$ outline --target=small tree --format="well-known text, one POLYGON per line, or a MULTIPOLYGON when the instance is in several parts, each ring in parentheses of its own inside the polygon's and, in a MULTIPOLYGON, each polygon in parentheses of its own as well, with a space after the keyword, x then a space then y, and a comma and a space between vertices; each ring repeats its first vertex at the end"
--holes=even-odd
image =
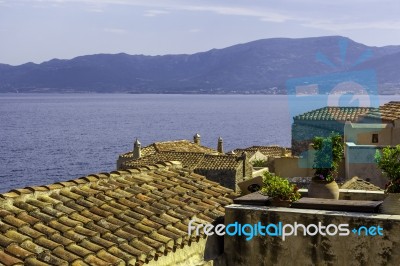
POLYGON ((292 184, 286 179, 272 174, 268 172, 265 172, 263 178, 263 186, 261 190, 262 193, 267 195, 272 198, 280 200, 285 200, 294 201, 298 200, 301 196, 296 185, 292 184))
POLYGON ((393 193, 400 193, 400 145, 396 145, 398 146, 392 147, 388 146, 388 147, 383 148, 381 153, 378 149, 375 154, 375 159, 378 165, 378 166, 387 177, 389 179, 389 183, 387 183, 385 188, 386 192, 393 193))
POLYGON ((313 146, 316 151, 314 160, 313 169, 315 169, 315 173, 313 179, 316 180, 333 181, 337 176, 338 172, 339 164, 343 157, 343 151, 344 153, 342 138, 339 134, 332 132, 329 137, 324 138, 322 137, 315 137, 313 140, 313 146))

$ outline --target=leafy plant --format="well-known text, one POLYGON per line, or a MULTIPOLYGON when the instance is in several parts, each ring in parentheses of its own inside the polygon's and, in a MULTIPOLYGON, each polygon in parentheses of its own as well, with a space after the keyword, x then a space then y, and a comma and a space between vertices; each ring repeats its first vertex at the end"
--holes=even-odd
POLYGON ((270 197, 275 198, 281 200, 287 200, 294 201, 298 200, 301 196, 296 185, 292 184, 286 179, 272 174, 265 171, 263 179, 263 186, 261 190, 262 193, 270 197))
POLYGON ((252 165, 255 167, 264 167, 266 163, 266 161, 262 159, 256 159, 252 161, 252 165))
POLYGON ((386 185, 385 190, 390 193, 400 193, 400 145, 396 145, 398 146, 392 147, 388 146, 388 147, 383 148, 381 153, 378 149, 375 154, 375 159, 377 163, 379 168, 385 173, 389 181, 386 185))
POLYGON ((316 151, 314 160, 313 169, 315 169, 315 173, 313 179, 323 181, 331 181, 335 180, 338 172, 339 164, 342 159, 344 150, 343 145, 342 138, 339 134, 332 132, 329 136, 325 138, 321 137, 314 137, 313 142, 314 148, 316 151))

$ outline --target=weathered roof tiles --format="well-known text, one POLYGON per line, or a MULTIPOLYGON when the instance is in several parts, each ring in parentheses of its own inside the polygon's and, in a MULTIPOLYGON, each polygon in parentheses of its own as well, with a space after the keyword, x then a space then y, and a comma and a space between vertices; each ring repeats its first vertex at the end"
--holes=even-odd
POLYGON ((381 106, 377 109, 374 109, 359 118, 362 119, 369 119, 387 122, 392 122, 396 120, 400 119, 400 101, 392 101, 390 102, 385 104, 381 106))
POLYGON ((294 119, 297 123, 303 120, 310 121, 314 120, 323 121, 335 121, 342 122, 349 121, 356 122, 359 116, 371 111, 377 110, 377 108, 361 107, 343 107, 329 106, 314 110, 295 116, 294 119))
POLYGON ((0 201, 0 264, 11 265, 141 265, 171 253, 176 250, 199 240, 198 236, 187 234, 188 221, 194 218, 208 223, 224 213, 224 206, 231 203, 231 198, 235 196, 232 191, 204 178, 204 177, 181 168, 181 163, 169 162, 149 167, 88 176, 78 179, 46 186, 31 187, 2 194, 0 201))
POLYGON ((270 157, 277 157, 282 156, 282 152, 283 153, 287 154, 291 152, 290 148, 283 147, 275 145, 271 145, 269 146, 252 146, 247 148, 239 149, 235 149, 233 152, 236 154, 240 154, 243 152, 247 152, 249 156, 251 156, 258 151, 262 153, 264 155, 270 157))
POLYGON ((221 154, 215 155, 199 153, 187 152, 160 152, 155 154, 122 163, 121 168, 128 168, 137 167, 149 164, 155 164, 159 162, 166 161, 181 161, 183 166, 190 169, 236 169, 241 162, 238 157, 234 156, 221 154))
MULTIPOLYGON (((181 152, 185 153, 189 152, 193 153, 214 154, 219 154, 216 150, 203 146, 194 143, 187 140, 177 140, 175 141, 156 142, 152 144, 141 149, 141 153, 142 157, 145 157, 156 153, 163 152, 181 152)), ((131 151, 120 155, 121 158, 133 158, 133 152, 131 151)))

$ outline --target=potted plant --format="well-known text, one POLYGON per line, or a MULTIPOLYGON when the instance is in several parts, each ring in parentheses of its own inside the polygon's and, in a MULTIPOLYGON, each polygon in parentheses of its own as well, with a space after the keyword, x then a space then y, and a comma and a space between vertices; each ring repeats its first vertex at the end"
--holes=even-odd
POLYGON ((342 138, 339 134, 332 132, 327 138, 319 137, 315 137, 313 140, 313 146, 315 150, 315 155, 313 167, 315 172, 308 190, 308 196, 316 198, 339 199, 339 188, 335 180, 337 178, 339 165, 343 157, 343 151, 344 153, 342 138))
POLYGON ((375 155, 375 159, 379 167, 382 171, 389 181, 385 187, 385 193, 388 194, 381 206, 381 212, 389 214, 400 214, 400 145, 393 147, 387 147, 383 148, 381 152, 377 150, 375 155))
POLYGON ((289 207, 292 202, 298 200, 301 196, 296 185, 292 184, 286 179, 272 174, 268 172, 265 172, 263 178, 263 185, 261 189, 261 193, 268 196, 272 198, 271 205, 274 206, 285 207, 289 207))

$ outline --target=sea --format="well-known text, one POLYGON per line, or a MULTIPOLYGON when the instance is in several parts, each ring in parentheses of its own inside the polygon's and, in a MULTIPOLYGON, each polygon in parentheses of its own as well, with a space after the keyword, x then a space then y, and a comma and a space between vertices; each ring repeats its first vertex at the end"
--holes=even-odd
POLYGON ((0 193, 16 188, 23 188, 29 186, 44 185, 73 179, 90 174, 115 170, 118 155, 133 149, 133 143, 136 138, 145 146, 157 141, 163 141, 185 139, 192 140, 194 134, 200 133, 202 145, 217 148, 217 138, 222 136, 225 151, 257 145, 273 145, 290 146, 292 117, 301 113, 329 105, 348 106, 377 106, 392 100, 400 100, 400 95, 391 96, 343 95, 299 95, 295 96, 277 95, 208 95, 136 94, 19 94, 0 94, 0 193))

